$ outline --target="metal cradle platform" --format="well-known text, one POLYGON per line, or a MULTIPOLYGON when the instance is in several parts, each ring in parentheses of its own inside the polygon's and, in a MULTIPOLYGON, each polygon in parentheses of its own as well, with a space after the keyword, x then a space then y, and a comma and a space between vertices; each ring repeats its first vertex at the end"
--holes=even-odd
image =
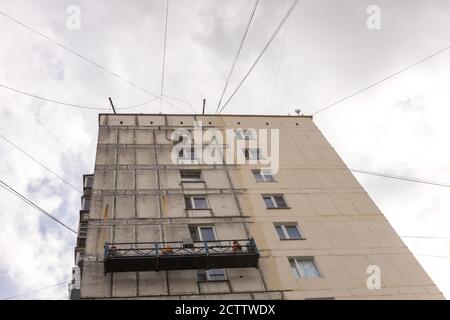
POLYGON ((185 270, 224 268, 257 268, 259 256, 254 239, 234 239, 232 240, 199 241, 157 242, 123 243, 105 243, 104 262, 104 273, 142 271, 185 270))

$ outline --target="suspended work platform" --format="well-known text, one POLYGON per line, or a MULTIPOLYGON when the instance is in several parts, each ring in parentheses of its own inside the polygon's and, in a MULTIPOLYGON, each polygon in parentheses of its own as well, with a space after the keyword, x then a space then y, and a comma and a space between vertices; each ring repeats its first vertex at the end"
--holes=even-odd
POLYGON ((151 242, 129 243, 105 243, 104 262, 104 273, 146 271, 183 270, 209 269, 220 268, 258 268, 258 263, 259 255, 254 239, 221 240, 209 241, 192 241, 190 238, 183 241, 173 242, 151 242))

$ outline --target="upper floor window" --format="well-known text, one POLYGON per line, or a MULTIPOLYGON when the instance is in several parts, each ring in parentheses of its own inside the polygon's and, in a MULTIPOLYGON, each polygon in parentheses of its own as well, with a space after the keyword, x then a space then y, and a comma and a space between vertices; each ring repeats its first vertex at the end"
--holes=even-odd
MULTIPOLYGON (((212 241, 216 240, 215 230, 212 225, 190 225, 189 228, 190 235, 193 241, 212 241)), ((224 269, 211 269, 207 270, 197 270, 197 277, 199 281, 219 281, 226 280, 226 274, 224 269)))
POLYGON ((296 224, 285 223, 283 224, 275 224, 275 228, 279 237, 280 240, 297 240, 302 239, 302 237, 300 233, 296 224))
POLYGON ((201 181, 201 170, 180 170, 180 174, 182 181, 190 182, 194 182, 201 181))
POLYGON ((225 270, 223 269, 210 269, 208 270, 197 270, 197 275, 198 281, 223 281, 227 279, 226 277, 225 270))
POLYGON ((293 274, 294 278, 298 279, 305 278, 316 278, 321 277, 320 273, 315 262, 313 258, 309 257, 298 257, 296 258, 290 258, 289 261, 293 274))
POLYGON ((275 209, 288 208, 287 204, 283 196, 284 195, 263 195, 263 198, 267 208, 270 209, 275 209))
POLYGON ((274 176, 271 174, 270 174, 258 169, 254 170, 252 170, 254 176, 257 182, 274 182, 275 180, 274 176))
POLYGON ((238 129, 234 131, 238 140, 254 140, 256 139, 256 135, 254 130, 250 129, 248 130, 238 129))
POLYGON ((191 237, 194 242, 199 241, 212 241, 216 240, 216 237, 214 227, 211 225, 189 225, 189 232, 191 237))
POLYGON ((90 197, 86 196, 83 196, 81 199, 81 210, 89 210, 90 208, 90 197))
POLYGON ((248 160, 256 160, 263 159, 262 154, 259 148, 246 148, 242 151, 244 151, 245 159, 248 160))
POLYGON ((85 177, 84 184, 84 188, 92 188, 93 186, 93 182, 94 176, 92 175, 88 175, 86 176, 85 177))
POLYGON ((186 195, 185 200, 186 209, 209 209, 208 201, 206 196, 187 196, 186 195))

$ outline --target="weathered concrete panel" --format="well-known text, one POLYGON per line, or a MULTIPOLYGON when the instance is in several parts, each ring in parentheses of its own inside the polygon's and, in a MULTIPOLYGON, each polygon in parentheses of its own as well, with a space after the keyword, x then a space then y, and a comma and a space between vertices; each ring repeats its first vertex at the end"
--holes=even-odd
POLYGON ((219 222, 215 223, 215 228, 216 234, 218 239, 230 240, 235 239, 245 239, 246 237, 245 229, 243 223, 222 223, 219 222))
POLYGON ((264 291, 264 286, 262 282, 261 278, 257 269, 251 268, 239 268, 237 269, 227 269, 227 276, 230 282, 231 287, 233 292, 258 291, 264 291))
POLYGON ((146 115, 138 115, 138 126, 144 126, 151 127, 160 126, 164 126, 165 124, 165 118, 164 116, 146 115))
POLYGON ((157 181, 156 176, 156 172, 153 170, 136 170, 136 187, 138 190, 153 189, 158 189, 157 181))
POLYGON ((155 154, 153 149, 149 148, 137 148, 135 149, 136 157, 136 164, 139 165, 151 165, 155 164, 155 154))
POLYGON ((157 144, 173 144, 173 143, 170 139, 172 130, 159 130, 155 132, 156 145, 157 144))
POLYGON ((136 124, 135 119, 135 115, 108 115, 108 125, 111 126, 135 126, 136 124))
POLYGON ((138 242, 157 242, 162 240, 161 235, 160 226, 158 225, 140 225, 136 226, 137 230, 136 229, 137 234, 137 238, 138 242))
POLYGON ((112 170, 96 170, 95 173, 94 178, 93 189, 96 190, 113 190, 114 188, 114 173, 116 173, 112 170))
POLYGON ((116 144, 117 142, 117 130, 115 130, 108 128, 99 128, 98 144, 116 144))
POLYGON ((152 144, 154 143, 153 134, 153 130, 137 130, 135 131, 136 137, 136 144, 152 144))
POLYGON ((230 184, 225 170, 219 170, 215 169, 217 170, 202 170, 202 176, 205 181, 208 188, 217 189, 221 189, 230 188, 230 184))
POLYGON ((196 271, 194 270, 185 270, 181 271, 168 271, 169 283, 169 289, 172 294, 199 294, 198 289, 196 271))
POLYGON ((184 217, 185 215, 185 210, 184 197, 181 195, 163 195, 162 194, 161 199, 162 217, 184 217))
POLYGON ((116 149, 114 148, 99 148, 101 147, 97 148, 96 161, 96 165, 115 165, 116 163, 116 149))
POLYGON ((139 295, 167 295, 168 293, 166 277, 166 272, 138 272, 139 286, 139 295))
POLYGON ((119 139, 118 143, 121 144, 134 144, 135 142, 135 130, 118 130, 119 135, 119 139))
POLYGON ((210 282, 202 281, 203 282, 199 282, 200 293, 204 294, 215 293, 228 293, 230 292, 230 288, 227 281, 223 281, 219 282, 219 281, 210 282))
POLYGON ((91 203, 89 215, 90 219, 112 219, 114 210, 114 196, 104 196, 93 194, 91 197, 91 203))
POLYGON ((94 262, 84 261, 83 272, 81 284, 81 298, 92 298, 111 297, 111 274, 105 276, 104 273, 103 262, 94 262))
POLYGON ((132 170, 118 170, 116 171, 117 177, 117 190, 134 190, 134 171, 132 170))
POLYGON ((120 273, 113 273, 113 297, 130 297, 137 296, 137 272, 122 272, 120 273))
POLYGON ((104 250, 104 246, 105 242, 112 242, 112 227, 105 227, 107 226, 98 227, 90 226, 88 229, 87 236, 86 247, 85 251, 87 255, 98 255, 103 257, 104 250))
POLYGON ((115 226, 114 229, 114 242, 136 242, 135 231, 135 226, 115 226))
POLYGON ((121 165, 133 165, 135 162, 134 158, 135 156, 134 149, 128 148, 118 148, 118 164, 121 165))
POLYGON ((159 170, 160 178, 160 185, 162 189, 177 189, 181 188, 180 183, 181 183, 181 179, 180 175, 179 170, 159 170))
POLYGON ((209 194, 208 197, 209 204, 213 211, 214 216, 239 216, 239 210, 236 203, 235 198, 230 194, 209 194))
POLYGON ((129 195, 117 195, 116 198, 116 202, 115 219, 121 219, 134 218, 136 213, 135 210, 135 196, 129 195))
POLYGON ((184 239, 185 238, 190 238, 189 230, 187 225, 166 225, 164 226, 165 234, 165 241, 180 241, 184 239))
POLYGON ((150 195, 137 195, 136 197, 137 215, 140 218, 157 218, 160 216, 158 196, 150 195))

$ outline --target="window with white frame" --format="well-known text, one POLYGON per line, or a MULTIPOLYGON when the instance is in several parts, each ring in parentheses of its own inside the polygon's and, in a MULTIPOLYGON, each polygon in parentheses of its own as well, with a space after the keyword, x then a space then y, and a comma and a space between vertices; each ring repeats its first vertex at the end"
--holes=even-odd
POLYGON ((266 208, 271 209, 277 209, 288 208, 288 206, 285 200, 283 195, 262 195, 263 199, 266 205, 266 208))
POLYGON ((299 230, 297 225, 294 223, 286 223, 278 224, 279 223, 275 224, 275 228, 279 237, 280 240, 298 240, 303 239, 303 238, 299 230))
POLYGON ((202 196, 196 195, 194 196, 186 196, 185 199, 185 203, 186 209, 209 209, 209 205, 206 196, 202 196))
POLYGON ((271 174, 259 169, 254 169, 256 170, 252 170, 252 172, 257 182, 274 182, 275 180, 274 176, 271 174))
POLYGON ((235 132, 235 134, 238 140, 254 140, 256 139, 256 135, 254 130, 250 129, 246 130, 240 129, 236 129, 235 132))
POLYGON ((263 157, 260 149, 258 148, 245 148, 244 150, 243 148, 244 155, 246 160, 256 160, 263 159, 263 157))
POLYGON ((216 237, 215 233, 214 226, 210 225, 189 225, 189 232, 191 237, 195 242, 200 241, 215 241, 216 237))
POLYGON ((311 278, 317 278, 322 277, 315 262, 313 257, 297 257, 295 258, 290 258, 289 261, 292 271, 294 278, 298 279, 311 278))
POLYGON ((191 170, 185 169, 187 170, 180 170, 180 174, 182 182, 197 182, 201 181, 201 170, 191 170))
MULTIPOLYGON (((216 239, 215 230, 213 226, 209 225, 190 225, 189 228, 190 235, 193 241, 215 241, 216 239)), ((197 270, 197 277, 199 281, 221 281, 226 280, 226 274, 224 269, 211 269, 207 270, 197 270)))

